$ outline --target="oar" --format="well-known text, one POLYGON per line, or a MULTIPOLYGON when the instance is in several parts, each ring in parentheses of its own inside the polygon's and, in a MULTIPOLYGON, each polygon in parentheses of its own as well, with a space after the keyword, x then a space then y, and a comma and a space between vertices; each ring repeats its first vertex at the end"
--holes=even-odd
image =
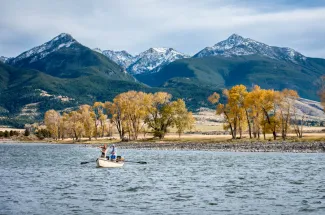
POLYGON ((123 161, 126 162, 134 163, 143 164, 147 164, 147 162, 141 161, 138 162, 134 161, 123 161))
MULTIPOLYGON (((126 162, 134 163, 143 164, 147 164, 147 162, 142 161, 136 162, 138 161, 123 161, 126 162)), ((88 161, 86 162, 82 162, 80 163, 81 165, 86 164, 94 161, 88 161)))
MULTIPOLYGON (((80 163, 81 165, 86 164, 91 162, 95 162, 93 161, 89 161, 85 162, 82 162, 80 163)), ((96 159, 96 161, 97 161, 97 160, 96 159)))
POLYGON ((80 163, 81 165, 86 164, 94 161, 89 161, 87 162, 82 162, 80 163))

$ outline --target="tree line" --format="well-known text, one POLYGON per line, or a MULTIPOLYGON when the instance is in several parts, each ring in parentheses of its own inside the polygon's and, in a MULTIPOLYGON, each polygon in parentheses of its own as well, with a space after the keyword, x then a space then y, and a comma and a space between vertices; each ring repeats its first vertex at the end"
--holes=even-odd
POLYGON ((266 140, 266 134, 270 133, 273 135, 273 139, 276 140, 279 132, 284 141, 287 137, 288 132, 292 127, 298 138, 301 138, 303 134, 304 115, 298 119, 297 110, 294 104, 299 97, 298 93, 294 90, 286 89, 279 91, 268 89, 261 89, 259 86, 255 85, 250 93, 244 85, 237 85, 228 90, 224 89, 222 95, 225 102, 220 102, 220 94, 214 92, 208 99, 211 103, 216 104, 216 113, 219 115, 223 115, 225 119, 224 129, 229 130, 233 139, 242 138, 243 132, 247 130, 250 138, 258 138, 259 140, 262 134, 266 140))
POLYGON ((115 127, 121 140, 129 139, 134 140, 138 139, 140 133, 145 134, 149 132, 155 137, 162 139, 171 127, 175 127, 179 136, 187 129, 191 129, 195 121, 191 113, 187 109, 184 101, 181 99, 174 101, 171 100, 171 95, 165 92, 149 93, 130 91, 117 95, 112 102, 96 102, 92 105, 81 105, 78 110, 73 110, 62 114, 54 110, 50 110, 45 113, 44 119, 44 123, 52 138, 57 139, 72 138, 77 141, 84 136, 89 139, 107 136, 112 136, 113 127, 115 127))

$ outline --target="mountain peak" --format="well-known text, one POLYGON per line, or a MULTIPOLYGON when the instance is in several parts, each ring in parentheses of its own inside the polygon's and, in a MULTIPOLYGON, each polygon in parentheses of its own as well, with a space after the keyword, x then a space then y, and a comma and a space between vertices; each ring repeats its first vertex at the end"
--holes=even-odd
POLYGON ((227 40, 242 40, 245 39, 241 36, 235 33, 231 35, 230 35, 227 40))
POLYGON ((33 48, 21 54, 15 58, 13 58, 10 62, 11 64, 15 64, 20 61, 23 60, 28 59, 29 63, 32 63, 41 59, 45 57, 49 54, 63 48, 68 48, 72 46, 77 43, 79 43, 69 34, 65 33, 61 33, 61 34, 55 37, 51 40, 39 46, 33 48))
POLYGON ((75 40, 74 39, 70 34, 66 33, 62 33, 60 34, 53 39, 54 40, 66 38, 65 39, 75 40))
POLYGON ((155 48, 150 48, 149 50, 161 53, 164 53, 168 51, 169 49, 170 48, 158 47, 153 47, 155 48))
POLYGON ((233 34, 225 40, 218 43, 211 47, 208 47, 202 50, 193 57, 219 56, 229 57, 247 55, 258 55, 274 59, 281 60, 289 61, 295 63, 303 61, 307 58, 301 54, 293 49, 270 46, 260 42, 247 38, 245 38, 237 34, 233 34))

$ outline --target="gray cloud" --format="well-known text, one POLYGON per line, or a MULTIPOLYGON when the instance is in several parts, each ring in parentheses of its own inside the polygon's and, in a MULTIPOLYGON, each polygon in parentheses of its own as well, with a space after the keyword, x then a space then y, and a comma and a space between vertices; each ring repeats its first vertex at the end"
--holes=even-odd
POLYGON ((0 55, 9 56, 15 56, 26 50, 43 43, 63 32, 69 33, 83 44, 91 48, 98 47, 102 49, 125 50, 135 54, 152 47, 173 47, 185 53, 194 54, 206 46, 210 46, 227 38, 230 34, 235 33, 272 45, 291 47, 308 56, 325 58, 324 42, 325 30, 324 26, 325 20, 325 4, 321 1, 311 1, 278 0, 267 3, 255 0, 242 1, 238 0, 223 1, 207 0, 202 1, 190 0, 165 1, 153 0, 122 0, 118 1, 108 0, 85 1, 87 0, 69 1, 30 0, 14 1, 0 0, 0 55))

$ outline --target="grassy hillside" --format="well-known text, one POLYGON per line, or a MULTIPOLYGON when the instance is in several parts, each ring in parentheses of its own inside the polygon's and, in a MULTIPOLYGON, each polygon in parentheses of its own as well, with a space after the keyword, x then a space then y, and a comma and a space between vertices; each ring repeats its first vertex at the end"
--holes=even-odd
POLYGON ((184 81, 190 82, 200 87, 215 89, 230 87, 237 84, 243 84, 250 88, 257 83, 263 88, 280 90, 284 88, 290 88, 298 91, 301 97, 317 100, 318 82, 320 76, 325 74, 325 59, 318 59, 308 58, 304 64, 299 65, 291 63, 258 56, 242 56, 229 58, 218 56, 213 57, 194 58, 178 60, 166 66, 159 73, 135 76, 138 80, 152 86, 162 86, 169 80, 177 77, 184 81))
POLYGON ((130 90, 144 90, 148 88, 144 85, 134 81, 110 79, 104 74, 99 73, 92 75, 83 75, 73 78, 72 77, 66 78, 52 76, 37 70, 15 68, 0 62, 0 81, 1 85, 0 90, 0 117, 3 116, 16 117, 21 114, 23 109, 28 105, 35 104, 41 117, 43 112, 51 108, 59 110, 69 107, 75 107, 81 104, 87 103, 89 104, 95 101, 100 101, 111 100, 118 94, 130 90))

